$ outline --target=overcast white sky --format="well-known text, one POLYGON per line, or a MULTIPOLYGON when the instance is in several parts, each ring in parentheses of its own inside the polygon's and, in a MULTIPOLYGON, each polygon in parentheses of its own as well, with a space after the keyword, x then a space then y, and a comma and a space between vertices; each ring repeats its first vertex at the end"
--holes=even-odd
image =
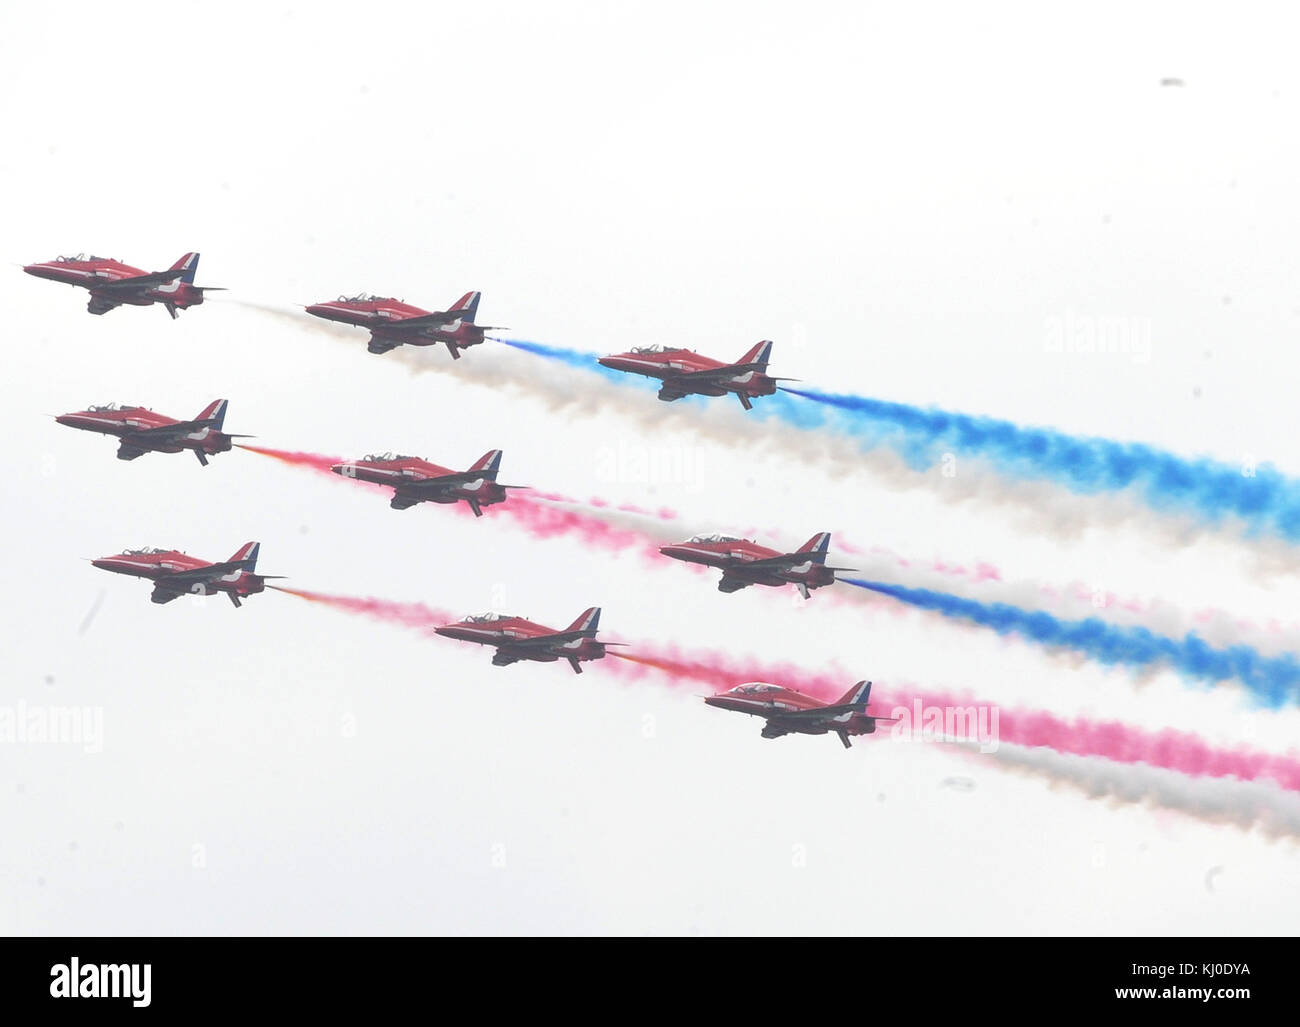
MULTIPOLYGON (((1232 933, 1293 931, 1300 905, 1295 845, 1142 808, 1116 807, 931 746, 795 737, 763 742, 757 721, 706 708, 686 690, 622 682, 599 665, 490 667, 489 653, 316 608, 283 594, 150 605, 147 585, 97 572, 82 560, 139 544, 174 545, 215 561, 258 538, 262 568, 305 588, 415 600, 465 613, 495 605, 559 626, 598 603, 613 634, 731 652, 913 685, 1288 749, 1300 716, 1251 714, 1235 689, 1199 690, 1165 672, 1138 679, 912 613, 751 590, 724 597, 709 578, 425 507, 397 514, 377 495, 235 451, 202 468, 188 455, 115 461, 111 442, 56 426, 46 415, 118 399, 183 417, 228 396, 227 428, 278 446, 352 456, 389 447, 460 467, 493 446, 505 449, 503 480, 678 508, 701 527, 776 524, 789 545, 829 529, 915 557, 993 561, 1013 580, 1070 582, 1291 621, 1300 596, 1292 576, 1259 574, 1250 545, 1222 537, 1175 549, 1144 519, 1067 539, 1034 533, 995 504, 953 506, 934 480, 904 492, 863 471, 833 477, 747 445, 737 405, 730 446, 619 412, 560 416, 529 396, 367 354, 364 343, 239 304, 303 304, 364 288, 433 308, 480 288, 480 319, 521 337, 600 352, 660 341, 734 358, 760 338, 775 339, 773 371, 825 387, 1155 444, 1187 455, 1266 459, 1300 475, 1293 411, 1298 317, 1294 27, 1278 7, 1096 4, 1067 15, 1034 6, 664 4, 285 5, 9 5, 0 20, 7 373, 0 380, 0 418, 7 444, 4 703, 102 706, 104 747, 0 746, 0 930, 7 933, 462 932, 1232 933), (16 265, 85 250, 160 269, 191 248, 203 252, 198 281, 231 290, 173 323, 158 308, 86 314, 84 294, 22 275, 16 265), (1150 329, 1151 359, 1049 352, 1050 325, 1065 317, 1123 318, 1150 329), (600 472, 618 446, 677 456, 685 474, 652 482, 600 472)), ((484 345, 461 362, 551 372, 529 356, 484 345)), ((649 391, 625 392, 626 404, 659 406, 649 391)))

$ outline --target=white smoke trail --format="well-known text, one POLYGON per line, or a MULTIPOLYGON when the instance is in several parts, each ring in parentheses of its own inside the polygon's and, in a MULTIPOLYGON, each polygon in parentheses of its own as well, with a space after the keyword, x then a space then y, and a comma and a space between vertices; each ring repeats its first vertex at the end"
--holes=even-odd
POLYGON ((1004 743, 993 753, 980 753, 976 745, 968 743, 948 743, 969 753, 969 759, 991 761, 1000 768, 1024 773, 1075 789, 1089 798, 1150 808, 1174 810, 1213 825, 1228 825, 1247 831, 1256 829, 1271 838, 1300 838, 1300 795, 1265 782, 1190 776, 1174 771, 1137 764, 1116 763, 1099 757, 1067 755, 1044 748, 1024 748, 1004 743))
MULTIPOLYGON (((1166 550, 1182 549, 1206 537, 1247 544, 1253 575, 1262 578, 1300 573, 1300 548, 1276 539, 1245 538, 1245 527, 1234 521, 1211 527, 1190 518, 1159 514, 1125 492, 1082 496, 1050 483, 1010 480, 981 461, 956 453, 948 474, 942 466, 916 471, 892 448, 863 449, 858 442, 832 432, 801 429, 781 420, 748 416, 732 402, 661 404, 648 390, 620 389, 596 378, 595 374, 489 341, 452 361, 444 346, 401 347, 377 358, 400 364, 414 373, 447 375, 469 384, 530 397, 552 412, 583 416, 612 414, 628 420, 649 435, 674 429, 729 448, 741 441, 751 453, 776 455, 806 466, 813 465, 835 478, 893 493, 923 490, 940 496, 958 519, 965 513, 991 512, 1009 520, 1016 530, 1074 541, 1093 530, 1127 528, 1141 532, 1151 543, 1166 550)), ((367 330, 314 318, 291 307, 230 299, 234 303, 313 334, 324 334, 364 351, 367 330)))

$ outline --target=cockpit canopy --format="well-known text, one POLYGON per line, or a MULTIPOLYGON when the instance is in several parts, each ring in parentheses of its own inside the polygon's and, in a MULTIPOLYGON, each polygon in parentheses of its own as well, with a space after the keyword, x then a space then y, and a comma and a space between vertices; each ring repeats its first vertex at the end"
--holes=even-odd
POLYGON ((776 685, 764 683, 749 683, 736 686, 729 691, 735 694, 757 694, 780 691, 781 687, 776 685))
POLYGON ((393 300, 393 297, 382 297, 364 293, 360 293, 354 296, 340 295, 337 301, 347 303, 368 302, 389 300, 393 300))
POLYGON ((115 402, 109 402, 109 403, 97 405, 91 405, 86 409, 91 412, 100 412, 117 411, 133 409, 139 409, 135 404, 122 404, 115 402))
POLYGON ((61 255, 56 258, 56 263, 70 263, 112 259, 110 258, 104 258, 93 255, 88 256, 83 253, 73 255, 61 255))
POLYGON ((365 462, 372 462, 376 463, 391 462, 402 460, 421 459, 417 457, 391 452, 387 452, 367 455, 363 458, 365 462))
POLYGON ((714 532, 716 533, 699 534, 691 537, 687 542, 694 543, 721 543, 745 541, 737 536, 714 532))
POLYGON ((642 347, 632 347, 629 352, 640 354, 653 354, 666 352, 667 348, 659 344, 655 344, 642 347))
POLYGON ((490 623, 502 620, 509 619, 509 615, 501 614, 493 612, 489 612, 481 614, 466 616, 465 622, 470 623, 490 623))
POLYGON ((170 550, 147 546, 133 549, 125 549, 122 555, 150 555, 164 553, 170 550))

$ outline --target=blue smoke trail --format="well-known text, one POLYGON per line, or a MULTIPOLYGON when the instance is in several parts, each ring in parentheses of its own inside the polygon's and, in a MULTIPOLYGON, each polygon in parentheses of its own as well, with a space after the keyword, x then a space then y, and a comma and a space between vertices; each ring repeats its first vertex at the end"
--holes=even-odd
MULTIPOLYGON (((493 337, 496 341, 516 349, 556 361, 570 367, 594 373, 608 382, 621 386, 650 388, 657 390, 660 384, 657 380, 608 368, 598 363, 598 354, 524 340, 493 337)), ((687 395, 673 405, 702 405, 709 397, 687 395)))
POLYGON ((630 376, 603 366, 597 362, 597 354, 525 340, 492 337, 496 341, 516 349, 538 355, 581 370, 592 372, 609 381, 618 384, 634 384, 640 381, 649 381, 638 376, 630 376))
POLYGON ((1267 532, 1291 541, 1300 541, 1300 481, 1285 476, 1269 465, 1261 465, 1248 477, 1240 468, 1206 459, 1188 460, 1143 444, 1067 435, 1053 430, 1020 426, 1009 422, 851 396, 788 388, 789 394, 812 401, 836 412, 839 430, 847 430, 869 446, 884 444, 897 449, 914 469, 926 469, 937 463, 946 451, 988 459, 1000 472, 1014 477, 1048 479, 1084 495, 1132 488, 1148 506, 1163 513, 1186 513, 1217 526, 1227 517, 1239 517, 1254 533, 1267 532))
POLYGON ((945 616, 993 629, 1000 634, 1014 634, 1045 645, 1069 647, 1103 664, 1145 668, 1163 663, 1188 676, 1212 682, 1236 679, 1267 706, 1275 709, 1300 699, 1300 664, 1292 654, 1267 658, 1251 647, 1239 644, 1227 649, 1214 649, 1193 632, 1180 639, 1157 635, 1143 627, 1119 627, 1094 617, 1083 620, 1061 620, 1045 612, 1027 610, 1007 604, 981 602, 940 592, 845 577, 845 582, 945 616))
MULTIPOLYGON (((774 418, 808 431, 829 430, 854 438, 865 450, 885 445, 897 452, 914 471, 930 470, 948 453, 985 459, 999 472, 1014 478, 1049 480, 1084 495, 1131 490, 1151 508, 1163 514, 1189 514, 1216 527, 1229 517, 1239 518, 1252 534, 1272 534, 1292 542, 1300 542, 1300 481, 1286 476, 1267 464, 1255 468, 1249 477, 1238 467, 1206 459, 1189 460, 1146 445, 1091 437, 1078 437, 1048 429, 1020 426, 1010 422, 846 395, 783 386, 777 394, 756 400, 752 416, 763 419, 774 418)), ((507 345, 598 374, 606 380, 625 385, 648 381, 600 366, 594 354, 522 340, 498 339, 507 345)))

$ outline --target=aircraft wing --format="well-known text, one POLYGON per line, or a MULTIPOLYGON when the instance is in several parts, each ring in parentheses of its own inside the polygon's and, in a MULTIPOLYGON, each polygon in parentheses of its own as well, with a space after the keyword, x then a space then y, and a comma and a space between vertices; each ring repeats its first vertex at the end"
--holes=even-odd
POLYGON ((150 273, 114 281, 96 282, 92 285, 95 291, 133 291, 141 289, 149 289, 179 279, 185 272, 172 270, 170 271, 150 273))
POLYGON ((210 422, 192 421, 185 421, 153 428, 133 431, 127 437, 134 441, 149 443, 167 440, 174 437, 183 436, 210 426, 210 422))
POLYGON ((205 582, 222 575, 245 569, 242 561, 240 562, 222 562, 188 570, 172 572, 159 581, 160 586, 164 584, 169 588, 175 585, 187 585, 205 582))
POLYGON ((867 708, 863 705, 843 704, 845 705, 832 705, 810 709, 793 711, 785 710, 773 715, 772 719, 800 721, 815 721, 821 719, 826 719, 851 712, 864 713, 867 708))
POLYGON ((680 372, 671 376, 672 381, 684 383, 701 383, 730 377, 750 371, 761 371, 762 369, 758 364, 736 364, 690 372, 680 372))
POLYGON ((773 714, 772 719, 781 720, 806 721, 831 718, 848 713, 857 713, 870 718, 880 723, 897 723, 897 718, 878 716, 867 713, 865 704, 839 704, 805 710, 791 711, 782 711, 778 714, 773 714))
POLYGON ((504 639, 496 644, 503 649, 514 649, 531 650, 544 649, 555 644, 578 640, 587 636, 581 631, 565 631, 527 638, 516 638, 504 639))
POLYGON ((797 564, 808 561, 809 553, 796 553, 761 559, 736 561, 727 566, 727 573, 743 573, 748 570, 764 572, 769 571, 786 569, 797 564))
POLYGON ((386 332, 419 330, 449 324, 463 315, 445 312, 432 312, 427 314, 405 318, 385 320, 380 327, 386 332))
POLYGON ((455 472, 433 478, 409 481, 393 486, 400 491, 421 492, 438 492, 445 488, 478 480, 485 477, 484 472, 455 472))

